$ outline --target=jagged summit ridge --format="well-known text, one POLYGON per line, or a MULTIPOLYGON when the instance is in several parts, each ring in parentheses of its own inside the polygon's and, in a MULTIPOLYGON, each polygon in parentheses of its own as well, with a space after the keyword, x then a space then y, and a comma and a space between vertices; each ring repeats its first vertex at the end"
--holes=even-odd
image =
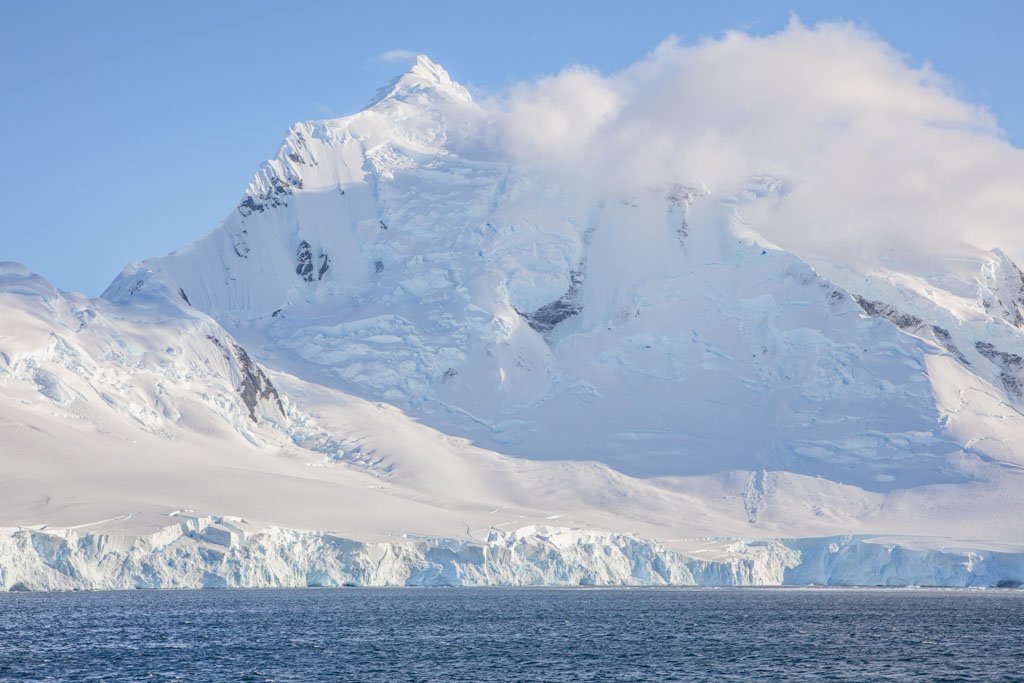
MULTIPOLYGON (((180 281, 180 289, 202 310, 212 313, 232 311, 232 315, 265 315, 326 291, 338 294, 339 287, 364 286, 389 263, 384 249, 367 249, 365 236, 387 231, 387 226, 401 220, 384 205, 396 175, 420 166, 439 171, 439 165, 461 166, 447 144, 447 123, 442 110, 475 106, 467 90, 452 80, 445 70, 422 55, 408 72, 394 80, 375 103, 358 113, 341 118, 299 122, 290 127, 277 155, 261 165, 236 208, 216 230, 171 256, 130 265, 102 296, 116 300, 149 285, 151 277, 180 281), (218 254, 203 277, 196 277, 193 266, 197 251, 218 254), (300 260, 307 254, 318 261, 315 277, 308 277, 300 260), (296 272, 304 283, 324 283, 319 289, 294 285, 296 272), (210 278, 211 273, 223 273, 223 278, 210 278), (257 245, 275 244, 271 251, 257 245)), ((480 190, 493 193, 497 180, 481 177, 494 174, 478 165, 469 171, 493 186, 480 190)))
POLYGON ((407 100, 419 95, 440 97, 470 103, 472 98, 468 90, 458 83, 452 80, 448 72, 425 55, 420 54, 416 57, 413 65, 409 71, 397 77, 378 90, 366 107, 372 107, 385 100, 407 100))

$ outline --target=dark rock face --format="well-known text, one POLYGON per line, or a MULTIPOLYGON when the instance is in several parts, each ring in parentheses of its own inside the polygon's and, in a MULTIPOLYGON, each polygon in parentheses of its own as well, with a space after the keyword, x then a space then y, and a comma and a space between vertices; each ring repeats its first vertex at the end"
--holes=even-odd
POLYGON ((249 411, 250 418, 256 421, 256 406, 260 400, 271 401, 281 415, 284 417, 285 411, 277 391, 260 367, 254 362, 240 345, 232 344, 243 376, 242 383, 238 390, 249 411))
POLYGON ((915 335, 931 339, 947 351, 963 364, 970 366, 969 362, 954 342, 948 330, 936 325, 928 325, 921 318, 904 312, 884 302, 866 299, 854 293, 853 297, 865 312, 870 316, 885 318, 901 329, 915 335))
POLYGON ((1009 394, 1018 399, 1024 398, 1024 358, 1017 354, 1005 352, 997 349, 991 343, 978 341, 975 345, 976 350, 1000 368, 1000 379, 1009 394))
POLYGON ((233 235, 233 249, 236 255, 240 258, 247 258, 251 251, 251 248, 247 241, 246 237, 248 233, 244 228, 241 233, 233 235))
POLYGON ((939 344, 948 351, 963 364, 969 366, 970 363, 954 343, 949 332, 945 329, 936 325, 932 325, 931 330, 934 337, 939 344))
POLYGON ((179 288, 178 292, 180 297, 185 301, 185 303, 191 306, 190 300, 182 288, 179 288))
POLYGON ((296 253, 296 264, 295 271, 301 278, 307 282, 312 282, 321 280, 330 267, 331 261, 327 252, 322 250, 319 253, 316 259, 316 267, 314 273, 314 261, 312 247, 306 240, 302 240, 299 244, 296 253))
POLYGON ((285 156, 293 163, 299 165, 308 165, 317 166, 318 162, 312 155, 307 145, 305 137, 301 130, 297 130, 293 128, 291 136, 295 146, 300 151, 294 151, 290 152, 285 156), (308 155, 308 160, 303 154, 308 155))
POLYGON ((317 280, 321 280, 330 267, 330 259, 326 251, 322 251, 319 255, 319 267, 317 273, 317 280))
POLYGON ((308 282, 312 282, 314 278, 313 273, 312 252, 310 244, 306 240, 302 240, 299 244, 296 253, 296 265, 295 272, 301 277, 308 282))
POLYGON ((902 312, 890 305, 880 301, 869 300, 857 295, 853 295, 856 301, 867 314, 874 317, 882 317, 891 321, 898 327, 906 331, 914 331, 923 326, 924 322, 921 318, 908 314, 902 312))
POLYGON ((220 349, 229 363, 237 365, 241 378, 241 382, 237 390, 248 410, 249 416, 254 422, 258 422, 257 411, 260 401, 269 401, 274 406, 283 418, 285 414, 285 408, 276 389, 261 368, 253 361, 244 348, 232 342, 230 350, 219 338, 208 335, 208 339, 220 349))
POLYGON ((301 190, 303 186, 301 178, 295 177, 284 180, 276 175, 269 176, 270 189, 260 194, 247 196, 238 206, 238 211, 244 218, 256 213, 261 213, 269 209, 283 206, 287 206, 287 198, 293 194, 296 189, 301 190))
POLYGON ((583 308, 579 301, 580 289, 583 283, 583 272, 581 267, 570 272, 570 286, 566 293, 557 300, 548 304, 530 313, 517 311, 533 329, 542 334, 547 334, 559 324, 567 319, 580 313, 583 308))

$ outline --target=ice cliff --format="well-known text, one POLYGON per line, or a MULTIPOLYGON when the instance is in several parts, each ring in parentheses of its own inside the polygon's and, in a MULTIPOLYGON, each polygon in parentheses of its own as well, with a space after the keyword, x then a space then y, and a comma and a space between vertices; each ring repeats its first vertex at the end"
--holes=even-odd
POLYGON ((709 539, 704 547, 685 554, 633 535, 552 527, 527 527, 511 532, 491 531, 482 542, 437 538, 409 538, 385 542, 359 542, 331 534, 255 525, 236 518, 216 518, 178 514, 174 523, 150 535, 134 537, 63 529, 0 529, 0 588, 10 590, 74 590, 167 588, 398 586, 619 586, 642 585, 711 586, 838 585, 1020 587, 1024 581, 1024 547, 1011 552, 913 548, 879 539, 845 537, 760 541, 709 539))

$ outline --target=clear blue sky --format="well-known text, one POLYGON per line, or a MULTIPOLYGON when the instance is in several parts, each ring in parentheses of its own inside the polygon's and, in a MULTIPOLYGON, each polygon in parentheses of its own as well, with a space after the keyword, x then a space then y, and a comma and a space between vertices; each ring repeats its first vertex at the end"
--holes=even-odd
POLYGON ((172 2, 0 0, 0 120, 5 152, 0 178, 5 208, 0 214, 0 260, 19 260, 63 288, 98 294, 127 262, 169 252, 208 231, 232 209, 259 163, 275 153, 285 130, 293 121, 347 114, 359 109, 379 87, 404 68, 376 57, 394 48, 427 53, 462 83, 491 92, 580 62, 609 74, 636 61, 671 34, 688 43, 735 28, 759 35, 781 30, 793 12, 809 25, 822 20, 849 20, 876 33, 916 63, 928 62, 957 83, 964 98, 990 108, 1015 146, 1024 145, 1024 93, 1020 87, 1024 60, 1024 2, 868 1, 643 2, 639 1, 391 2, 176 1, 172 2))

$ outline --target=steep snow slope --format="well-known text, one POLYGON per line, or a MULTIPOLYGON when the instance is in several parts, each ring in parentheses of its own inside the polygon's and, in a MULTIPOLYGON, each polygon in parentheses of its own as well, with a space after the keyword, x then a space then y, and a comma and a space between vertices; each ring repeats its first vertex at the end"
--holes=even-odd
POLYGON ((278 155, 262 166, 232 215, 206 236, 169 256, 130 265, 97 301, 62 292, 16 265, 0 266, 0 435, 6 476, 0 488, 0 584, 45 587, 280 585, 363 583, 768 583, 789 582, 988 585, 1022 579, 1024 474, 1024 276, 1005 254, 967 248, 943 261, 915 261, 912 254, 837 262, 775 245, 757 233, 754 217, 792 192, 788 180, 760 176, 739 187, 711 189, 691 178, 597 195, 513 165, 491 144, 489 115, 439 67, 422 57, 357 115, 293 125, 278 155))
POLYGON ((279 154, 260 170, 235 212, 205 238, 167 257, 129 266, 104 295, 121 302, 150 287, 177 291, 222 323, 263 361, 306 379, 396 405, 440 429, 502 452, 537 458, 597 459, 635 475, 694 475, 738 469, 791 471, 883 490, 971 478, 958 464, 964 455, 1022 465, 1022 453, 977 433, 943 429, 952 407, 935 400, 951 388, 937 385, 928 365, 950 356, 972 374, 972 391, 1017 405, 1022 389, 1019 270, 1002 254, 970 254, 973 260, 935 282, 914 288, 912 275, 890 270, 867 274, 835 264, 828 280, 796 255, 773 246, 742 222, 746 211, 786 199, 786 182, 765 177, 717 196, 696 182, 623 189, 620 196, 592 197, 519 172, 487 146, 487 117, 443 70, 424 58, 356 116, 293 125, 279 154))

